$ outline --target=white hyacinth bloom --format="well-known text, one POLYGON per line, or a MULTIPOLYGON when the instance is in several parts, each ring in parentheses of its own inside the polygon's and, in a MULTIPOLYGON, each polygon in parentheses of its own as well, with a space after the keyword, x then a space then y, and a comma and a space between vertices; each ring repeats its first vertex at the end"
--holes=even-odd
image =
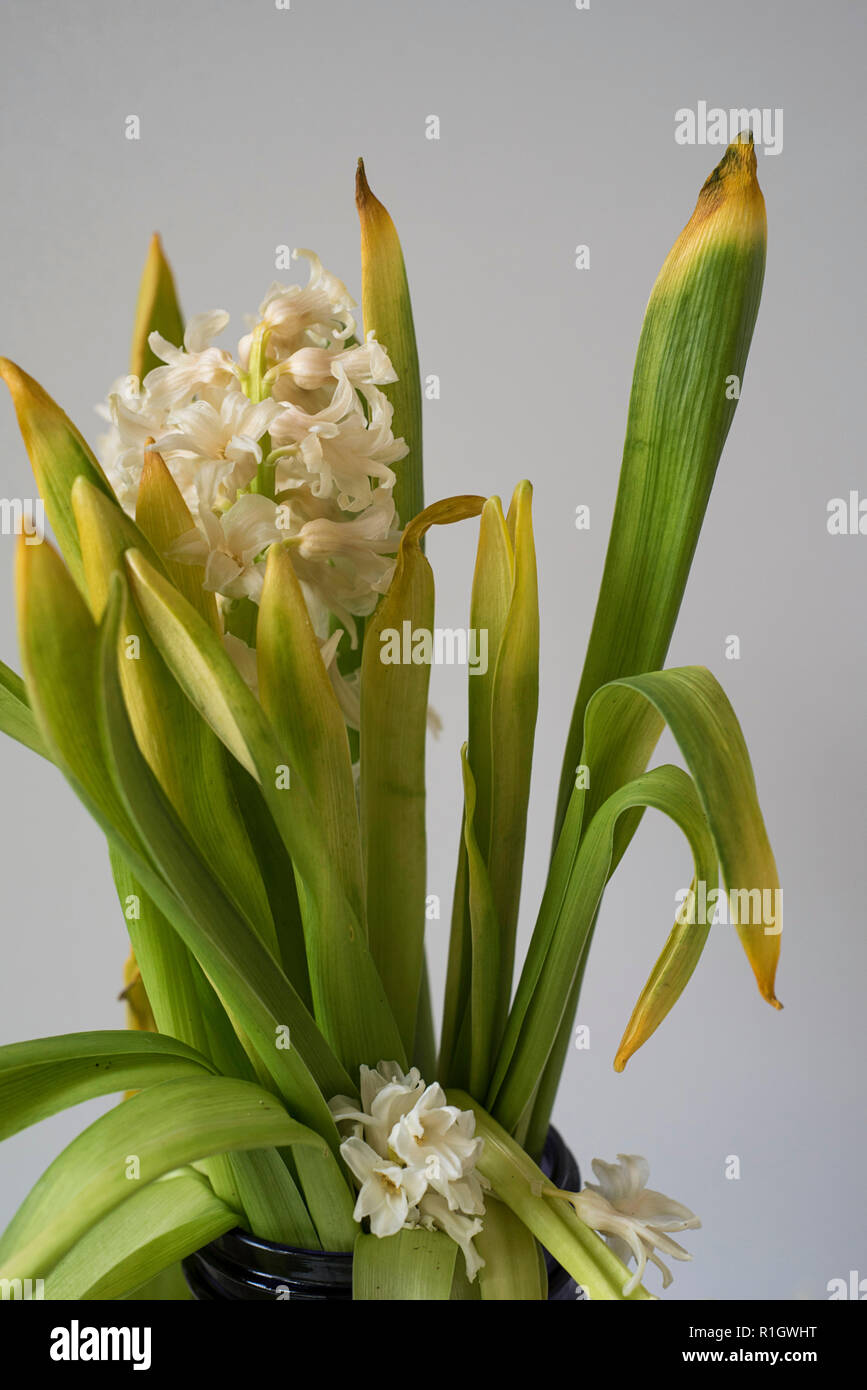
MULTIPOLYGON (((271 544, 285 541, 346 723, 356 728, 359 721, 358 671, 343 677, 336 660, 335 618, 357 646, 356 619, 370 614, 391 582, 401 531, 393 500, 394 464, 407 454, 406 443, 392 434, 392 406, 379 388, 398 379, 385 350, 373 333, 356 343, 355 304, 344 284, 325 269, 314 252, 296 251, 310 264, 307 285, 272 285, 262 302, 253 332, 240 342, 236 358, 214 342, 229 321, 221 309, 191 318, 179 347, 152 332, 148 344, 161 363, 140 381, 132 376, 117 381, 101 411, 111 429, 100 442, 104 469, 125 511, 134 516, 147 446, 152 440, 184 497, 196 527, 174 541, 171 556, 205 567, 204 585, 225 599, 261 600, 265 553, 271 544)), ((251 687, 255 689, 255 655, 231 632, 226 646, 251 687)))
POLYGON ((355 1214, 358 1221, 375 1209, 379 1230, 370 1219, 373 1234, 390 1234, 405 1197, 408 1204, 398 1229, 418 1226, 445 1231, 462 1248, 470 1281, 483 1263, 471 1241, 481 1230, 486 1183, 474 1169, 484 1142, 474 1136, 475 1115, 448 1104, 442 1088, 435 1083, 427 1087, 415 1067, 405 1074, 395 1062, 381 1062, 377 1068, 360 1067, 360 1101, 339 1095, 330 1102, 331 1111, 343 1132, 351 1131, 341 1144, 341 1153, 362 1188, 355 1214))
POLYGON ((198 399, 172 412, 169 431, 156 438, 154 447, 158 450, 175 476, 183 473, 185 482, 194 483, 202 464, 223 462, 231 465, 222 475, 221 486, 226 497, 234 501, 238 492, 251 482, 262 459, 262 452, 259 442, 282 407, 270 398, 254 404, 240 391, 232 391, 223 396, 218 408, 205 400, 198 399))
POLYGON ((349 633, 352 646, 356 645, 355 617, 365 616, 372 612, 380 594, 387 592, 393 573, 400 538, 392 496, 388 488, 375 489, 369 506, 361 513, 349 515, 342 513, 334 500, 322 500, 313 496, 309 488, 296 488, 281 494, 278 523, 289 548, 298 578, 320 598, 325 609, 335 615, 349 633))
POLYGON ((441 1086, 436 1082, 425 1090, 412 1108, 400 1117, 389 1136, 389 1147, 407 1164, 428 1166, 446 1182, 458 1181, 473 1167, 482 1147, 482 1141, 474 1137, 475 1117, 471 1111, 462 1111, 448 1104, 441 1086))
POLYGON ((211 346, 211 340, 224 330, 229 320, 229 314, 216 310, 191 317, 185 331, 183 349, 176 347, 155 332, 149 335, 149 345, 153 353, 166 364, 151 371, 145 381, 150 396, 161 408, 173 408, 187 403, 208 388, 219 391, 239 389, 239 370, 228 351, 211 346))
POLYGON ((380 1063, 378 1068, 372 1069, 362 1065, 360 1072, 361 1105, 346 1097, 336 1097, 329 1103, 336 1122, 351 1122, 355 1133, 361 1126, 368 1142, 383 1156, 389 1155, 389 1137, 400 1116, 411 1109, 425 1089, 418 1070, 414 1067, 405 1075, 397 1063, 380 1063))
POLYGON ((268 498, 257 494, 244 494, 220 516, 215 513, 210 505, 220 478, 218 468, 211 464, 210 478, 201 490, 205 499, 199 510, 199 526, 178 538, 169 550, 171 557, 185 563, 205 565, 204 588, 229 597, 248 597, 258 601, 264 581, 265 563, 256 563, 257 557, 282 536, 277 520, 277 504, 268 498))
POLYGON ((642 1156, 618 1154, 619 1163, 613 1165, 594 1158, 592 1166, 600 1184, 588 1184, 582 1192, 567 1196, 579 1216, 586 1224, 603 1235, 615 1254, 626 1264, 633 1255, 638 1268, 624 1286, 624 1294, 632 1293, 641 1281, 648 1258, 663 1272, 663 1288, 672 1282, 671 1272, 655 1252, 658 1250, 676 1260, 691 1260, 691 1255, 670 1237, 670 1232, 701 1228, 701 1221, 686 1206, 658 1192, 646 1188, 649 1171, 649 1163, 642 1156))
POLYGON ((361 1186, 354 1210, 354 1217, 357 1222, 369 1217, 371 1233, 379 1237, 394 1235, 407 1224, 409 1218, 417 1225, 416 1208, 424 1193, 426 1184, 423 1174, 385 1159, 360 1138, 352 1136, 341 1143, 341 1155, 361 1186))

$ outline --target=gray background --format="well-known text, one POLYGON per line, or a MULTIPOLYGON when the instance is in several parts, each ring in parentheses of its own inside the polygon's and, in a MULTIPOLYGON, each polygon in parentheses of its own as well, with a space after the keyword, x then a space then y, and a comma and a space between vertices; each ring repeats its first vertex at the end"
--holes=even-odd
MULTIPOLYGON (((720 150, 675 144, 674 111, 703 99, 710 105, 784 108, 784 152, 758 158, 770 223, 767 279, 743 397, 728 441, 669 661, 706 663, 723 681, 743 722, 783 880, 787 907, 777 1015, 761 1002, 732 929, 716 928, 689 991, 660 1031, 619 1078, 610 1066, 622 1028, 672 920, 675 890, 690 878, 685 846, 661 818, 649 815, 607 895, 578 1019, 591 1027, 591 1050, 570 1052, 555 1116, 588 1173, 590 1158, 639 1151, 651 1159, 651 1182, 700 1213, 705 1229, 687 1236, 695 1262, 677 1266, 673 1297, 825 1298, 828 1279, 867 1269, 863 1208, 864 780, 864 538, 827 535, 826 502, 864 484, 861 344, 864 201, 861 155, 864 12, 858 4, 595 0, 587 13, 567 1, 294 0, 288 13, 266 0, 116 0, 71 6, 4 0, 1 270, 4 308, 0 349, 37 376, 92 438, 99 430, 91 407, 125 366, 138 276, 151 230, 161 229, 187 312, 225 306, 238 333, 273 277, 276 244, 310 245, 360 293, 352 176, 357 155, 399 225, 411 277, 424 372, 441 375, 442 399, 426 404, 427 498, 463 491, 506 493, 524 475, 534 480, 543 623, 542 692, 522 919, 526 940, 544 879, 558 765, 598 586, 617 478, 634 353, 648 290, 720 150), (572 527, 577 504, 591 506, 590 533, 572 527), (591 270, 574 269, 576 243, 591 245, 591 270), (724 660, 724 638, 741 636, 741 661, 724 660), (124 118, 140 115, 141 141, 124 139, 124 118), (440 142, 425 140, 426 115, 441 117, 440 142), (740 1181, 723 1177, 730 1154, 741 1158, 740 1181)), ((52 768, 7 741, 2 749, 3 926, 0 1041, 124 1023, 116 998, 126 946, 100 835, 52 768)), ((445 729, 430 751, 430 892, 443 896, 443 919, 429 933, 436 982, 442 981, 460 799, 458 749, 465 730, 465 674, 439 668, 432 689, 445 729)), ((106 1101, 46 1122, 0 1148, 0 1218, 6 1219, 49 1159, 106 1101)), ((465 624, 474 527, 431 538, 441 625, 465 624)), ((0 496, 30 496, 30 474, 10 404, 0 399, 0 496)), ((0 655, 19 667, 13 617, 12 538, 1 537, 0 655)))

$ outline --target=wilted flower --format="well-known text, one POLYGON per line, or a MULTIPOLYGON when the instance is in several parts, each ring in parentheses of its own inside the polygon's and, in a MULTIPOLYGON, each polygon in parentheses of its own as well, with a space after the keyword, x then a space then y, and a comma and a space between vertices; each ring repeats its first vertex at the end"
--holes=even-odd
POLYGON ((654 1251, 658 1250, 676 1260, 690 1260, 692 1256, 670 1237, 669 1232, 700 1228, 701 1222, 697 1216, 682 1204, 658 1192, 646 1188, 649 1171, 648 1161, 641 1156, 618 1154, 618 1163, 610 1164, 595 1158, 591 1164, 600 1184, 587 1184, 585 1190, 575 1194, 559 1193, 568 1199, 581 1219, 603 1236, 616 1255, 626 1264, 634 1255, 638 1267, 623 1289, 624 1295, 631 1293, 641 1282, 648 1258, 663 1272, 663 1286, 668 1287, 672 1280, 671 1272, 654 1251))

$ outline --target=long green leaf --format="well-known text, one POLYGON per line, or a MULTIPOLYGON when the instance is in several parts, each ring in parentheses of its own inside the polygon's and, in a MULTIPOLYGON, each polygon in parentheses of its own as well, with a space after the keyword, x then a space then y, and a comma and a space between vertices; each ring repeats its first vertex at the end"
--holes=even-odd
POLYGON ((215 1195, 204 1177, 189 1167, 165 1176, 136 1192, 86 1232, 60 1260, 45 1281, 44 1297, 48 1300, 117 1300, 135 1291, 164 1270, 238 1224, 238 1214, 215 1195))
POLYGON ((117 635, 126 585, 117 575, 106 614, 100 655, 101 673, 99 709, 108 760, 126 809, 158 870, 188 914, 187 920, 171 917, 216 988, 238 1014, 264 1064, 297 1114, 333 1138, 334 1127, 322 1094, 337 1094, 339 1078, 347 1079, 299 997, 262 944, 224 896, 188 840, 137 748, 126 714, 118 679, 117 635), (288 1047, 280 1040, 288 1027, 288 1047), (190 933, 190 922, 200 924, 190 933))
POLYGON ((765 266, 766 224, 764 201, 757 182, 752 135, 735 140, 702 188, 694 213, 665 262, 650 297, 638 346, 618 493, 599 598, 565 751, 554 843, 566 812, 583 739, 585 708, 596 689, 613 679, 661 668, 667 652, 722 449, 734 416, 758 309, 765 266))
POLYGON ((322 834, 331 873, 338 878, 358 920, 363 924, 365 915, 359 822, 345 721, 323 661, 298 578, 287 550, 278 544, 270 546, 256 629, 256 645, 260 701, 287 755, 294 775, 299 775, 308 790, 322 834))
MULTIPOLYGON (((228 776, 226 752, 215 735, 189 702, 160 657, 134 604, 128 603, 119 640, 123 657, 119 666, 124 695, 136 739, 152 771, 216 877, 272 953, 277 954, 277 942, 267 897, 228 776)), ((136 526, 119 507, 81 478, 72 488, 72 501, 81 542, 92 613, 98 622, 104 609, 112 573, 123 568, 124 550, 146 542, 136 526)))
POLYGON ((462 759, 465 810, 464 819, 464 838, 467 856, 468 900, 471 940, 471 980, 469 1000, 470 1062, 470 1090, 477 1096, 485 1094, 490 1078, 497 1004, 501 945, 500 930, 491 880, 477 841, 475 825, 476 792, 464 745, 462 759))
POLYGON ((62 565, 47 545, 31 549, 19 571, 19 600, 27 675, 35 710, 46 739, 75 790, 146 892, 194 953, 210 979, 255 1032, 259 1054, 298 1115, 329 1136, 336 1149, 337 1132, 321 1094, 347 1093, 352 1084, 281 971, 214 881, 192 847, 141 756, 130 729, 119 684, 116 643, 121 594, 113 607, 100 654, 96 649, 96 628, 62 565), (118 757, 123 764, 122 788, 115 785, 118 757), (106 745, 93 709, 102 710, 106 745), (277 1046, 288 1026, 292 1047, 277 1046), (144 815, 148 823, 144 838, 138 828, 144 815), (144 850, 143 838, 157 842, 144 850))
POLYGON ((404 531, 391 586, 368 625, 362 664, 360 809, 370 947, 407 1048, 413 1043, 423 961, 426 883, 426 851, 424 774, 430 665, 422 660, 404 660, 407 639, 411 649, 415 634, 424 633, 432 643, 434 619, 434 582, 431 568, 421 549, 421 539, 432 524, 448 524, 480 514, 485 499, 470 496, 453 498, 428 506, 404 531))
POLYGON ((51 1164, 28 1195, 0 1240, 0 1262, 5 1277, 44 1277, 87 1230, 139 1190, 138 1183, 147 1184, 178 1167, 217 1153, 279 1145, 306 1145, 322 1153, 327 1149, 323 1138, 292 1119, 273 1095, 250 1083, 227 1078, 202 1076, 166 1081, 140 1092, 99 1118, 78 1136, 51 1164))
POLYGON ((174 1038, 143 1032, 105 1031, 64 1035, 16 1043, 0 1048, 0 1140, 5 1138, 59 1111, 98 1096, 131 1089, 141 1089, 178 1076, 208 1074, 213 1070, 207 1059, 174 1038))
POLYGON ((384 389, 394 409, 393 428, 396 436, 404 438, 409 448, 409 454, 397 464, 394 498, 401 524, 406 525, 423 509, 422 418, 421 380, 409 288, 400 241, 390 214, 372 193, 367 182, 363 161, 359 159, 356 182, 356 198, 361 230, 362 288, 362 309, 365 333, 373 331, 387 350, 398 380, 384 389))
POLYGON ((514 555, 514 585, 497 655, 490 711, 491 768, 490 840, 487 863, 501 935, 495 1031, 498 1037, 504 1025, 511 995, 516 936, 539 687, 539 617, 536 561, 531 516, 532 487, 527 481, 517 486, 507 519, 514 555))
POLYGON ((300 880, 299 890, 317 1022, 345 1065, 353 1072, 363 1062, 372 1065, 385 1058, 405 1061, 405 1051, 360 925, 328 867, 327 854, 309 792, 299 778, 286 777, 287 757, 261 708, 234 667, 217 636, 199 614, 139 554, 128 552, 126 561, 135 600, 166 663, 189 698, 233 754, 259 784, 300 880))

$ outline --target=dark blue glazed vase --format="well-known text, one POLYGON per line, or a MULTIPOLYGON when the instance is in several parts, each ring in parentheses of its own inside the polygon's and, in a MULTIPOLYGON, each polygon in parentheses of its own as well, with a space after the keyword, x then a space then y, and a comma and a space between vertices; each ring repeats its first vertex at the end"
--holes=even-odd
MULTIPOLYGON (((219 1237, 183 1261, 184 1276, 195 1299, 199 1301, 272 1301, 284 1299, 292 1301, 342 1301, 352 1299, 352 1253, 300 1250, 270 1242, 236 1228, 219 1237)), ((554 1185, 573 1192, 580 1188, 580 1173, 576 1162, 557 1130, 550 1127, 540 1165, 554 1185)), ((548 1301, 576 1301, 578 1287, 572 1277, 545 1251, 545 1260, 548 1276, 548 1301)))

